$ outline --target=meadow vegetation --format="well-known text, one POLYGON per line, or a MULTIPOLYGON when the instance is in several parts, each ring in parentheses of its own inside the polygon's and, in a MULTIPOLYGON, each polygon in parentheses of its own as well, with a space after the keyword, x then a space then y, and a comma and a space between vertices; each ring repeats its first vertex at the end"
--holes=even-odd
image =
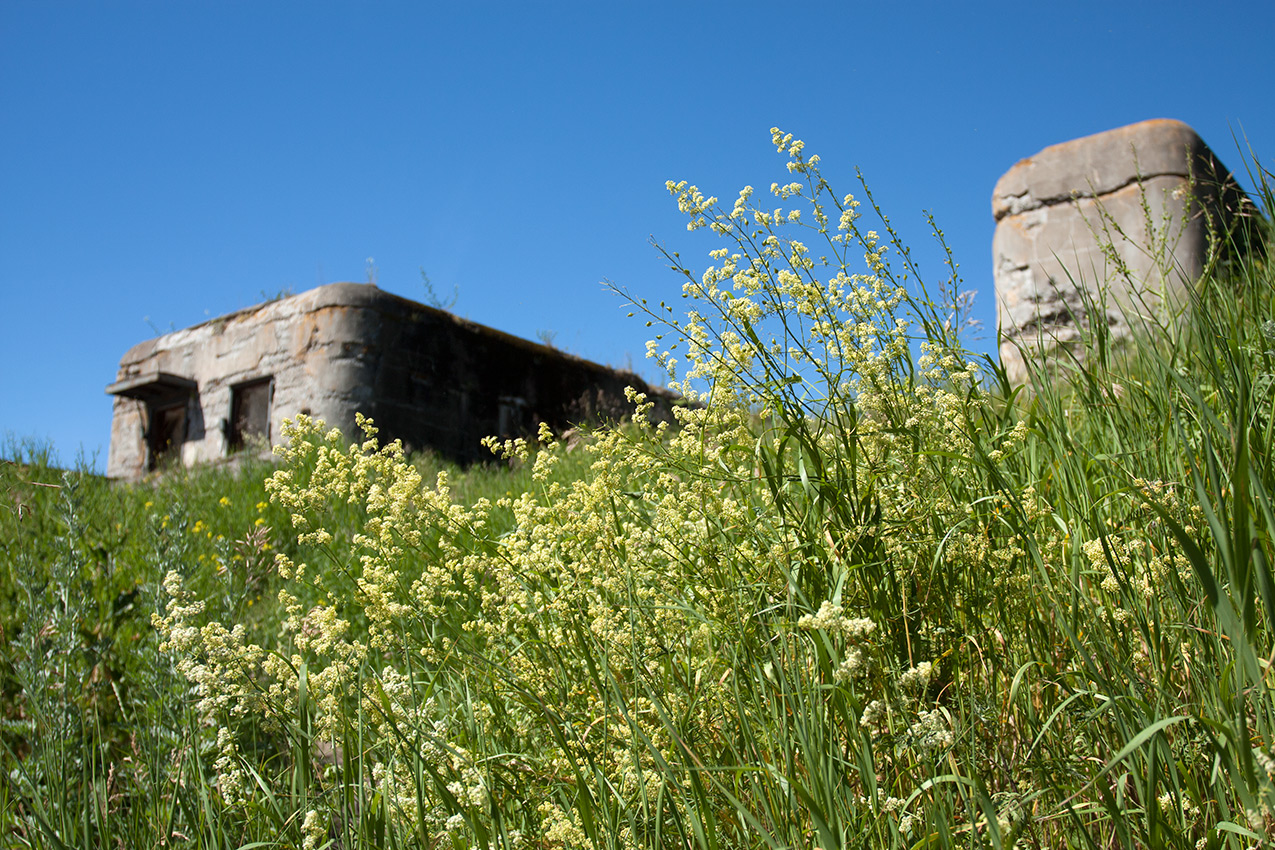
POLYGON ((461 470, 378 443, 374 422, 345 437, 303 416, 291 423, 279 466, 171 474, 131 488, 56 470, 21 446, 0 470, 0 651, 0 834, 7 846, 664 848, 1017 847, 1257 848, 1275 835, 1274 546, 1275 277, 1267 260, 1272 194, 1243 253, 1219 230, 1215 260, 1184 314, 1156 317, 1161 333, 1120 346, 1093 334, 1092 352, 1013 388, 994 359, 965 350, 957 273, 930 290, 869 194, 835 195, 800 142, 775 130, 787 180, 722 204, 685 182, 667 186, 692 228, 720 240, 703 272, 669 252, 682 298, 631 304, 653 331, 650 353, 688 400, 673 427, 648 422, 640 394, 634 420, 575 439, 492 442, 497 464, 461 470))

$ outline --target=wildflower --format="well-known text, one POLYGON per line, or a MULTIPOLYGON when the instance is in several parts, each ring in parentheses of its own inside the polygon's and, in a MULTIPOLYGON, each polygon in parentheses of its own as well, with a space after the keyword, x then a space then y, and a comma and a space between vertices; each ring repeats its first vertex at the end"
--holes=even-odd
POLYGON ((829 601, 824 601, 816 615, 805 615, 798 619, 798 627, 802 629, 833 631, 837 630, 842 620, 842 607, 829 601))
POLYGON ((918 753, 925 754, 951 747, 955 739, 944 713, 936 709, 920 713, 916 722, 909 727, 907 735, 910 744, 918 753))
POLYGON ((834 682, 843 683, 852 679, 861 677, 867 674, 870 668, 863 651, 857 647, 851 649, 833 674, 834 682))
POLYGON ((860 719, 860 726, 869 729, 879 729, 887 719, 889 715, 889 709, 887 704, 880 700, 872 700, 865 708, 860 719))
POLYGON ((897 828, 900 834, 905 836, 910 834, 915 829, 917 822, 916 816, 906 811, 907 803, 905 799, 890 796, 880 803, 881 813, 898 815, 898 824, 897 828))
POLYGON ((1255 760, 1261 769, 1269 779, 1275 780, 1275 760, 1264 749, 1255 749, 1254 754, 1255 760))
POLYGON ((912 668, 903 674, 899 680, 899 685, 902 690, 913 693, 921 692, 927 687, 933 672, 933 663, 926 661, 912 668))
POLYGON ((551 803, 544 803, 537 809, 542 818, 541 826, 545 842, 551 845, 559 845, 565 848, 586 847, 591 843, 582 828, 560 807, 551 803))
POLYGON ((875 631, 877 627, 875 622, 867 618, 855 618, 853 619, 843 620, 841 624, 843 632, 850 638, 854 640, 862 640, 869 636, 875 631))
POLYGON ((327 829, 323 822, 322 818, 317 811, 312 809, 306 813, 302 826, 304 850, 316 850, 327 837, 327 829))

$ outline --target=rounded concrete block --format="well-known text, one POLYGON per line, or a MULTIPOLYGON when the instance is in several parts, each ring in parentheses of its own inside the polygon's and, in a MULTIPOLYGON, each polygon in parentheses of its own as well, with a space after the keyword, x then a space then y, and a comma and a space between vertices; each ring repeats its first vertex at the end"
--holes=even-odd
POLYGON ((1186 303, 1185 293, 1205 268, 1215 230, 1238 208, 1239 188, 1192 128, 1176 120, 1147 121, 1050 147, 1016 164, 998 182, 993 194, 993 211, 997 224, 993 240, 993 262, 1002 360, 1015 383, 1027 380, 1028 361, 1055 357, 1064 347, 1083 359, 1083 339, 1101 322, 1117 341, 1134 332, 1154 332, 1186 303))

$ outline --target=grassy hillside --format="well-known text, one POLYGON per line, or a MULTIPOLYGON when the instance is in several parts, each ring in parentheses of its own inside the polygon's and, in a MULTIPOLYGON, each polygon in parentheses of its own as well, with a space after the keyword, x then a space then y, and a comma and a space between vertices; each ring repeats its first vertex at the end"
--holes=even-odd
POLYGON ((1016 389, 993 362, 961 348, 955 279, 926 292, 884 221, 868 231, 855 198, 832 193, 798 143, 778 135, 791 183, 725 207, 685 183, 668 186, 692 226, 720 239, 705 272, 680 265, 687 314, 634 300, 657 334, 651 353, 705 406, 681 408, 676 430, 637 421, 577 444, 505 445, 505 463, 462 472, 378 447, 372 427, 351 446, 307 419, 294 424, 281 467, 170 476, 143 486, 114 486, 78 473, 59 475, 33 457, 4 467, 3 736, 0 822, 13 846, 529 847, 1257 847, 1275 833, 1275 704, 1270 680, 1274 627, 1275 280, 1266 256, 1271 194, 1253 244, 1234 246, 1220 233, 1217 258, 1187 314, 1167 318, 1159 339, 1110 347, 1016 389))

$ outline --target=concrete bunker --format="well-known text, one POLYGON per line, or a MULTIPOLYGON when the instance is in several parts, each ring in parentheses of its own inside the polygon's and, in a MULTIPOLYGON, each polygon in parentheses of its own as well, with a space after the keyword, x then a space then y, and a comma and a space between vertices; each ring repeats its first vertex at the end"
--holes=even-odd
POLYGON ((656 402, 653 419, 668 419, 676 396, 637 377, 455 316, 365 284, 335 283, 229 314, 137 344, 122 357, 115 382, 105 389, 115 399, 107 472, 112 478, 135 479, 163 466, 231 462, 237 455, 261 453, 280 439, 282 420, 304 412, 353 435, 356 412, 374 418, 384 440, 401 439, 409 449, 430 449, 457 461, 470 462, 491 456, 480 444, 484 436, 514 437, 534 434, 542 421, 559 431, 579 423, 617 420, 633 412, 624 392, 630 385, 656 402))

